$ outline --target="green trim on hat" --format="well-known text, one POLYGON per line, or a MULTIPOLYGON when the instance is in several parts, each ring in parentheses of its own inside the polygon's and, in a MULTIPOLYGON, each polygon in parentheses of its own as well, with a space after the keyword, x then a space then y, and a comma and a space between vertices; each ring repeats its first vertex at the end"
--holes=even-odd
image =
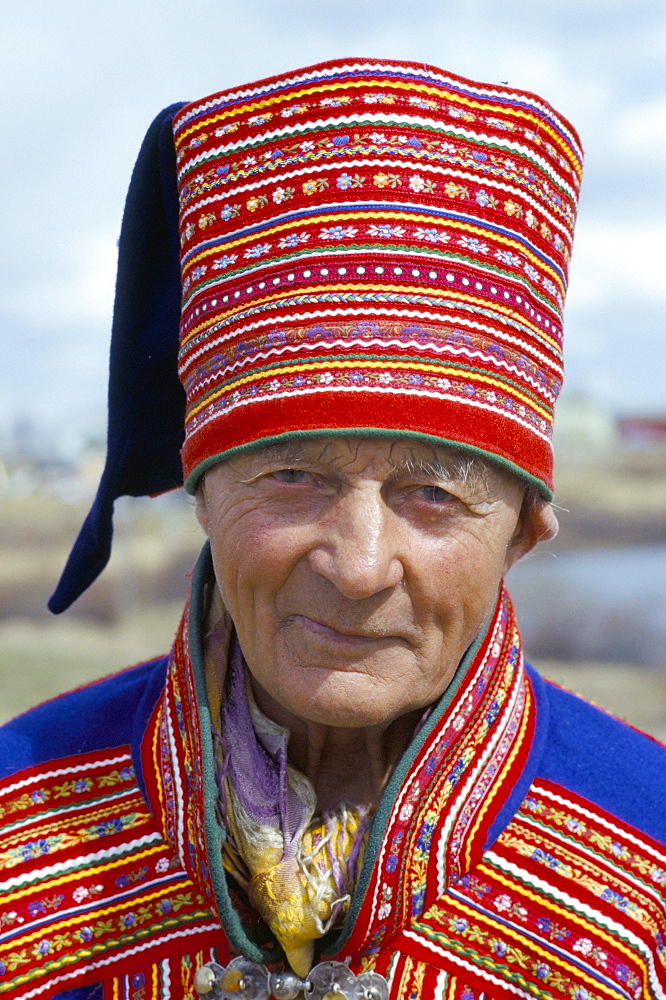
POLYGON ((187 478, 184 484, 185 490, 191 495, 195 494, 202 476, 214 465, 238 455, 286 440, 331 437, 364 437, 401 438, 450 447, 487 459, 527 483, 537 488, 541 496, 548 502, 553 501, 553 492, 545 483, 508 459, 473 445, 437 436, 415 431, 368 427, 333 429, 329 428, 297 430, 262 437, 250 442, 221 451, 205 459, 197 465, 187 478))

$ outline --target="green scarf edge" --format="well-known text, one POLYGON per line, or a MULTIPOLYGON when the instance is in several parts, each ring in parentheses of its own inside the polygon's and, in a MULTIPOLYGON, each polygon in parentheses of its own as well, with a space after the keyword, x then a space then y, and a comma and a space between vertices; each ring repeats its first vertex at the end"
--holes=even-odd
POLYGON ((202 786, 204 802, 204 832, 208 866, 217 907, 222 926, 231 944, 242 954, 251 960, 260 963, 274 962, 279 956, 273 951, 266 950, 250 939, 230 899, 225 872, 222 861, 222 849, 227 834, 217 821, 215 810, 218 797, 212 729, 212 721, 206 687, 203 654, 204 602, 204 586, 213 576, 212 559, 209 542, 206 542, 196 564, 192 580, 189 627, 189 652, 194 678, 202 752, 202 786))

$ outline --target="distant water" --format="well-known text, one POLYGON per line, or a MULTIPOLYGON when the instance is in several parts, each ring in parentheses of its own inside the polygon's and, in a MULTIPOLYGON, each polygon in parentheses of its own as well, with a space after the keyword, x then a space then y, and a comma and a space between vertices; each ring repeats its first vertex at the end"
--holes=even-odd
POLYGON ((577 659, 630 662, 653 666, 666 666, 666 544, 654 546, 636 546, 585 550, 554 555, 537 550, 509 572, 507 580, 516 608, 528 655, 537 658, 577 659))

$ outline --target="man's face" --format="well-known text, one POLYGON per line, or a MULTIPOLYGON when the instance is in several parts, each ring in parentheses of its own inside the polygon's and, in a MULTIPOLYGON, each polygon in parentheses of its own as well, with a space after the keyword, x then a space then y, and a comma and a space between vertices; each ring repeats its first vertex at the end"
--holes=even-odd
POLYGON ((523 488, 516 479, 491 466, 475 464, 465 476, 453 449, 399 439, 328 437, 263 448, 222 462, 206 474, 197 516, 210 539, 216 579, 232 619, 261 704, 265 695, 300 720, 336 727, 380 726, 433 702, 445 689, 464 653, 494 608, 502 575, 534 541, 522 515, 523 488))

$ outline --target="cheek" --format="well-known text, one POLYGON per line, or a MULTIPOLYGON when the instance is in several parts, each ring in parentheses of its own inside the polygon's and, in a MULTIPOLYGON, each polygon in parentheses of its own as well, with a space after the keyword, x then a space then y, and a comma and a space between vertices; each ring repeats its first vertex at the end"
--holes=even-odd
POLYGON ((423 584, 422 600, 428 603, 437 618, 449 628, 454 627, 454 623, 472 638, 488 617, 494 607, 503 573, 504 552, 498 550, 484 540, 469 536, 432 554, 427 563, 427 572, 422 575, 423 584))
POLYGON ((255 512, 252 516, 247 515, 211 533, 211 545, 216 578, 225 602, 233 616, 247 614, 262 615, 274 601, 305 551, 305 547, 293 537, 293 532, 276 530, 266 518, 255 512))

